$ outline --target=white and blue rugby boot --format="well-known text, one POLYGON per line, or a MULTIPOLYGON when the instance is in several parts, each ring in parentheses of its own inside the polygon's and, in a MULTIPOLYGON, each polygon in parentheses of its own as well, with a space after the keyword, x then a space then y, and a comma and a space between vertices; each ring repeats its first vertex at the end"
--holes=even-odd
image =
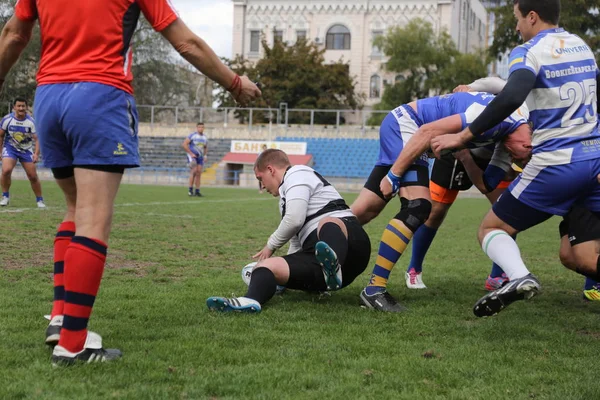
POLYGON ((237 297, 231 298, 219 297, 213 296, 215 297, 209 297, 206 302, 207 306, 211 311, 226 312, 253 313, 261 313, 261 305, 255 300, 244 297, 237 297))
POLYGON ((327 243, 320 241, 315 246, 315 255, 322 269, 327 287, 328 290, 339 290, 342 286, 342 274, 341 267, 338 261, 338 258, 336 254, 327 243))

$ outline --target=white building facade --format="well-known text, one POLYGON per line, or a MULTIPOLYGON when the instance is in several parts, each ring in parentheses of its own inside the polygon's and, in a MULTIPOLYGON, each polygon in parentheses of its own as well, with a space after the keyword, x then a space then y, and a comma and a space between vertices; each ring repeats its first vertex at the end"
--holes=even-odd
POLYGON ((306 38, 326 48, 325 56, 326 62, 335 62, 341 59, 349 63, 350 75, 355 78, 357 93, 365 95, 367 108, 379 102, 385 83, 393 83, 395 79, 402 79, 402 76, 384 70, 382 66, 386 60, 380 49, 373 45, 373 39, 395 26, 405 26, 413 18, 420 18, 431 23, 436 33, 446 29, 462 53, 486 47, 487 31, 487 11, 479 0, 254 0, 232 0, 234 4, 233 45, 233 55, 241 55, 252 62, 262 57, 261 39, 265 38, 269 46, 278 38, 290 44, 301 38, 306 38))

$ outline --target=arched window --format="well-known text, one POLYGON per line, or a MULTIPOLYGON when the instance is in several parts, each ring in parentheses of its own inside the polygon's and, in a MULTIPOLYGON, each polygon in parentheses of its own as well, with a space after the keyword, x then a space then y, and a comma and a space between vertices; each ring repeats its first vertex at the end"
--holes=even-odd
POLYGON ((395 77, 395 83, 401 82, 405 80, 406 79, 404 75, 402 74, 397 74, 395 77))
POLYGON ((379 98, 380 96, 381 78, 377 75, 372 75, 370 79, 370 97, 373 98, 379 98))
POLYGON ((331 50, 349 50, 351 37, 350 32, 345 26, 338 24, 333 26, 327 31, 326 38, 326 49, 331 50))

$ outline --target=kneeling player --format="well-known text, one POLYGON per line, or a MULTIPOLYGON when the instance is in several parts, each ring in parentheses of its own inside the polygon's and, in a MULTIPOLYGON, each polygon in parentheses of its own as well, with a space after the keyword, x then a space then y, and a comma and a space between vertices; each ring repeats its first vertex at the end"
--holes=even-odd
POLYGON ((265 247, 252 258, 258 259, 246 296, 234 298, 212 297, 207 299, 207 308, 219 311, 260 312, 263 305, 272 298, 279 284, 291 289, 315 292, 340 289, 352 283, 367 267, 371 250, 369 237, 335 188, 313 169, 306 166, 292 166, 286 154, 279 149, 269 149, 260 154, 254 165, 255 175, 267 192, 280 199, 281 222, 278 228, 270 237, 265 247), (288 255, 281 257, 271 257, 273 252, 291 240, 288 255))
POLYGON ((574 206, 563 219, 559 227, 561 242, 559 255, 561 261, 564 266, 582 275, 587 276, 583 293, 583 299, 591 301, 600 301, 600 285, 598 281, 600 278, 600 219, 597 215, 586 209, 579 206, 574 206))
MULTIPOLYGON (((485 171, 490 165, 500 167, 503 171, 512 164, 510 159, 493 157, 494 146, 488 146, 480 148, 460 151, 452 154, 447 154, 434 161, 430 178, 430 192, 432 204, 432 209, 428 219, 415 233, 413 240, 413 249, 411 259, 406 274, 406 284, 409 289, 426 289, 422 277, 423 261, 439 229, 446 217, 449 210, 456 199, 460 191, 469 190, 474 184, 489 200, 493 204, 514 178, 514 172, 510 171, 495 189, 486 187, 485 171)), ((486 290, 496 290, 508 279, 500 267, 494 264, 485 284, 486 290)))

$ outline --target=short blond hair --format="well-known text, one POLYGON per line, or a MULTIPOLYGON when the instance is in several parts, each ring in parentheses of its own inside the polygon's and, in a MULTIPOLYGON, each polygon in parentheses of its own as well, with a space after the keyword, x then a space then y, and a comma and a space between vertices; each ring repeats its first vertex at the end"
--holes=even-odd
POLYGON ((289 167, 291 164, 287 155, 284 151, 277 149, 267 149, 260 154, 256 160, 254 166, 254 170, 261 171, 265 170, 268 165, 271 165, 280 168, 289 167))

